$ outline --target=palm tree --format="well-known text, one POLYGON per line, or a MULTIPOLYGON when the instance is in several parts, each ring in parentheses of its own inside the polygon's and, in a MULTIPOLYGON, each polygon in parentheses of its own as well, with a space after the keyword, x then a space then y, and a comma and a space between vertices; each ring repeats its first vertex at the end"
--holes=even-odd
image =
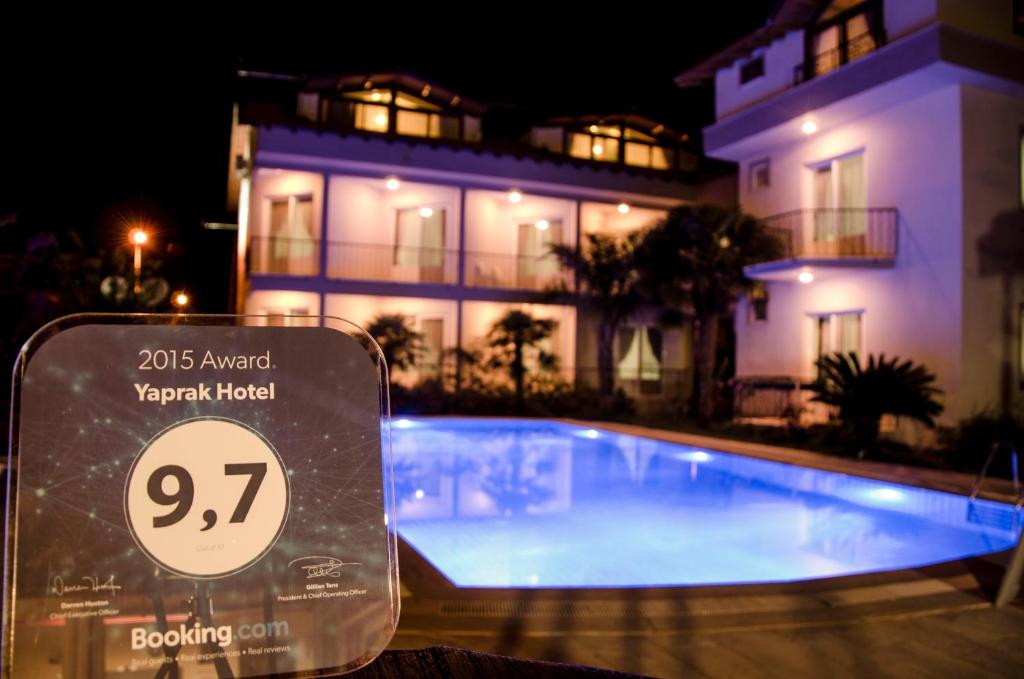
POLYGON ((551 367, 555 366, 555 357, 538 345, 552 334, 556 322, 549 319, 535 319, 528 313, 514 309, 509 311, 494 324, 490 332, 490 346, 497 351, 492 362, 495 366, 506 367, 513 381, 517 405, 522 406, 525 394, 526 352, 535 348, 540 366, 551 367))
POLYGON ((704 421, 713 419, 717 407, 716 358, 720 321, 732 314, 736 301, 754 283, 744 276, 745 266, 781 257, 781 245, 756 218, 744 213, 712 205, 695 204, 676 207, 647 231, 637 249, 638 263, 643 279, 643 286, 656 301, 680 308, 695 321, 696 413, 704 421))
POLYGON ((856 352, 830 354, 818 360, 819 380, 810 388, 817 394, 810 400, 838 407, 840 420, 849 428, 861 456, 877 444, 881 419, 884 414, 909 417, 931 427, 935 426, 935 418, 943 411, 943 405, 934 398, 943 392, 934 386, 935 375, 927 371, 924 366, 896 357, 887 360, 884 354, 877 356, 869 355, 867 364, 862 368, 856 352))
POLYGON ((574 272, 580 285, 579 298, 582 305, 592 310, 598 317, 597 334, 598 387, 602 396, 611 395, 614 388, 614 339, 618 328, 640 304, 641 298, 637 284, 639 278, 636 268, 635 248, 639 239, 636 233, 624 240, 601 234, 588 234, 585 248, 578 249, 570 245, 558 244, 551 247, 552 252, 559 258, 563 266, 574 272))
POLYGON ((367 334, 373 337, 380 347, 385 359, 388 370, 401 370, 415 365, 418 354, 422 351, 422 334, 411 328, 406 317, 400 314, 380 314, 370 321, 366 329, 367 334))

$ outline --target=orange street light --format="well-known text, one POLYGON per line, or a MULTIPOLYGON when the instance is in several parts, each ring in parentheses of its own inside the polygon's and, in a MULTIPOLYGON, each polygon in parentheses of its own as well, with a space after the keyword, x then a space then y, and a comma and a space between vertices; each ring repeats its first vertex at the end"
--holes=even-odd
POLYGON ((190 299, 188 295, 183 291, 179 291, 173 295, 172 300, 175 307, 182 311, 188 306, 190 299))

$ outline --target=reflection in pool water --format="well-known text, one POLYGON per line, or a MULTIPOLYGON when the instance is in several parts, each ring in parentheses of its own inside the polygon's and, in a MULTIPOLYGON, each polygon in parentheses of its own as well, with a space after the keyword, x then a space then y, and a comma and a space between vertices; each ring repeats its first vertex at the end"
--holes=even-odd
POLYGON ((1010 548, 1019 530, 1012 506, 986 501, 971 504, 965 497, 551 422, 527 420, 408 419, 392 430, 399 534, 454 583, 463 587, 611 587, 787 581, 917 566, 1010 548))

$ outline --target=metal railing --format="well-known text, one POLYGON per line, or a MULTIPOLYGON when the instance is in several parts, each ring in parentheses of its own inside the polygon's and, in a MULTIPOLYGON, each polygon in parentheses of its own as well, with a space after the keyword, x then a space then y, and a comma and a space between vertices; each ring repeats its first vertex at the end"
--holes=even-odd
POLYGON ((465 282, 467 286, 479 287, 536 290, 543 290, 562 285, 570 289, 575 285, 572 273, 562 267, 558 258, 551 254, 539 255, 523 255, 476 252, 466 251, 465 256, 465 282))
POLYGON ((866 32, 852 37, 835 47, 810 56, 807 61, 801 63, 794 67, 793 81, 795 85, 835 70, 844 64, 855 60, 866 54, 875 51, 882 43, 881 37, 872 32, 866 32))
POLYGON ((989 469, 997 453, 1005 449, 1010 456, 1012 482, 1016 509, 1021 509, 1024 504, 1024 496, 1021 492, 1021 485, 1019 476, 1018 457, 1017 451, 1012 445, 1002 442, 995 442, 992 447, 972 487, 970 495, 970 502, 975 501, 988 474, 989 469))
POLYGON ((762 223, 782 242, 783 259, 802 258, 849 258, 892 259, 896 257, 898 242, 898 211, 894 208, 809 208, 761 218, 762 223))
POLYGON ((733 412, 736 417, 751 418, 797 418, 806 407, 813 393, 809 391, 810 382, 800 378, 785 376, 747 376, 736 378, 733 382, 733 412))
POLYGON ((452 249, 406 246, 402 245, 337 242, 328 242, 327 276, 331 278, 399 282, 414 282, 444 284, 455 284, 458 280, 458 251, 452 249))
MULTIPOLYGON (((453 249, 398 245, 327 241, 327 278, 418 283, 453 284, 458 282, 459 250, 453 249)), ((574 288, 574 277, 554 255, 523 255, 479 252, 465 252, 465 285, 475 287, 516 289, 541 291, 557 287, 574 288)), ((319 273, 321 241, 305 239, 253 236, 250 242, 250 272, 256 274, 315 276, 319 273)))
POLYGON ((320 240, 309 238, 261 237, 255 236, 250 239, 249 254, 249 272, 260 274, 307 276, 315 276, 319 273, 320 250, 320 240))

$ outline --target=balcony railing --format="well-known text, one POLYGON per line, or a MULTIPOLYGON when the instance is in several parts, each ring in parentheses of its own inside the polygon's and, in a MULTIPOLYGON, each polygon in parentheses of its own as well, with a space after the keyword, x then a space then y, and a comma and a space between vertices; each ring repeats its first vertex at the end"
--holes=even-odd
MULTIPOLYGON (((459 250, 387 244, 373 244, 331 241, 327 243, 327 277, 335 279, 444 284, 453 285, 458 282, 459 250)), ((574 278, 553 255, 523 255, 477 252, 465 252, 465 282, 467 286, 541 291, 557 287, 573 288, 574 278)), ((252 237, 250 249, 250 273, 257 274, 318 276, 321 244, 318 240, 269 237, 252 237)))
POLYGON ((841 258, 892 259, 896 257, 898 242, 898 211, 894 208, 814 208, 793 211, 763 218, 762 223, 781 241, 783 249, 782 259, 812 258, 819 259, 841 258))
POLYGON ((320 255, 320 240, 310 239, 273 237, 252 237, 250 244, 250 256, 249 269, 251 273, 279 275, 314 276, 318 274, 320 255))
POLYGON ((548 254, 538 256, 476 252, 466 252, 465 271, 466 285, 476 287, 536 290, 543 290, 562 285, 571 289, 573 285, 573 275, 562 267, 559 261, 554 255, 548 254))
POLYGON ((877 49, 881 43, 880 37, 871 32, 866 32, 850 38, 836 47, 809 56, 808 60, 797 65, 794 69, 794 85, 835 70, 841 66, 877 49))
POLYGON ((733 414, 735 418, 761 420, 798 421, 807 424, 826 421, 836 414, 834 408, 810 400, 816 394, 811 389, 813 381, 804 378, 785 376, 744 376, 733 379, 733 414))
POLYGON ((455 284, 458 280, 458 250, 399 245, 340 242, 329 242, 328 247, 328 277, 338 279, 368 280, 413 283, 455 284))

